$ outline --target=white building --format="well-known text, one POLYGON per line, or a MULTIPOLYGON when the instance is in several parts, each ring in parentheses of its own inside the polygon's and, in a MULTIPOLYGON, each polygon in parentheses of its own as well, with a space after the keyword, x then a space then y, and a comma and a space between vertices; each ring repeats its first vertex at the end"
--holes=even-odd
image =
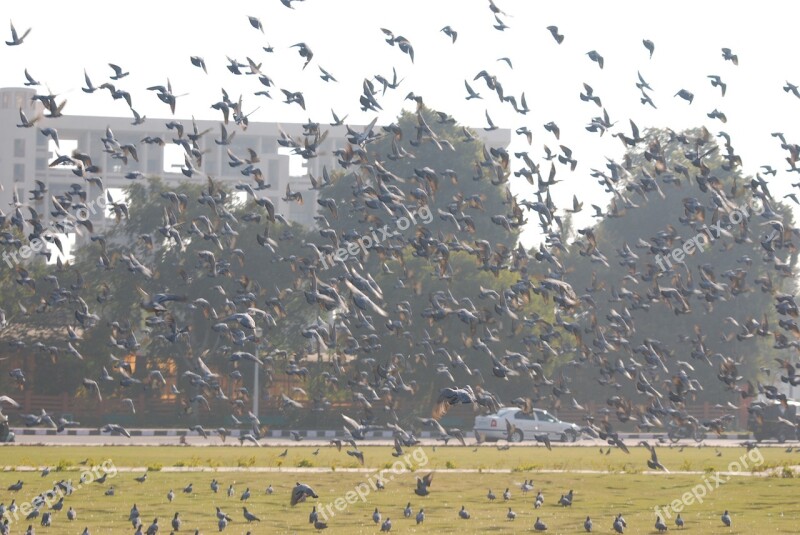
MULTIPOLYGON (((80 184, 91 200, 101 194, 99 189, 75 174, 69 166, 48 167, 60 155, 70 155, 74 149, 91 156, 93 165, 99 166, 104 187, 112 191, 128 186, 132 181, 124 176, 132 172, 140 172, 147 176, 160 176, 167 184, 188 181, 205 184, 205 174, 231 186, 241 183, 256 184, 252 178, 241 174, 242 167, 230 167, 227 149, 242 158, 247 157, 248 149, 253 149, 261 159, 257 164, 270 188, 259 191, 259 196, 270 198, 278 212, 291 221, 312 227, 317 209, 317 192, 310 190, 309 173, 319 178, 325 165, 330 173, 338 169, 335 149, 346 147, 346 128, 320 124, 321 131, 328 130, 328 135, 317 150, 319 156, 307 160, 278 145, 281 129, 295 139, 302 137, 304 127, 299 124, 250 123, 245 131, 231 120, 227 126, 228 134, 236 133, 229 146, 214 142, 221 137, 219 121, 195 121, 198 131, 210 130, 196 142, 203 153, 200 172, 188 179, 180 170, 184 163, 184 147, 171 141, 179 136, 165 125, 174 120, 184 126, 184 138, 193 132, 193 119, 147 118, 143 124, 133 126, 131 118, 64 115, 55 119, 42 118, 41 105, 31 99, 36 93, 32 88, 0 88, 0 208, 8 215, 13 193, 17 192, 20 202, 27 202, 37 180, 42 181, 48 190, 44 200, 31 204, 46 219, 52 207, 50 195, 56 196, 70 189, 70 184, 80 184), (136 147, 138 159, 129 158, 127 164, 105 152, 101 139, 105 137, 107 128, 112 129, 115 139, 121 144, 131 144, 136 147), (288 182, 292 190, 302 192, 305 204, 282 201, 288 182), (48 127, 58 129, 59 147, 39 130, 48 127), (29 120, 40 117, 35 126, 28 128, 19 127, 21 108, 29 120), (148 136, 165 140, 163 146, 141 142, 148 136)), ((492 146, 507 146, 511 136, 507 129, 479 133, 492 146)), ((96 214, 95 227, 100 229, 105 222, 101 214, 96 214)))

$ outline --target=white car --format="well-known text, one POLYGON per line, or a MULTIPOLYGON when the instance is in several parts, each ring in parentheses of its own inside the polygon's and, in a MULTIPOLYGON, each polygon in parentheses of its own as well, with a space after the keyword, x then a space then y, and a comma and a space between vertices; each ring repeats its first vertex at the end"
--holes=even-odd
POLYGON ((514 407, 501 408, 496 414, 475 417, 474 430, 476 434, 482 433, 487 441, 495 441, 499 439, 506 439, 512 442, 520 442, 526 439, 533 440, 535 435, 547 434, 551 440, 557 440, 574 442, 580 434, 580 429, 575 423, 562 422, 546 411, 541 409, 533 409, 531 413, 524 413, 520 408, 514 407), (508 438, 506 421, 514 425, 516 429, 508 438))

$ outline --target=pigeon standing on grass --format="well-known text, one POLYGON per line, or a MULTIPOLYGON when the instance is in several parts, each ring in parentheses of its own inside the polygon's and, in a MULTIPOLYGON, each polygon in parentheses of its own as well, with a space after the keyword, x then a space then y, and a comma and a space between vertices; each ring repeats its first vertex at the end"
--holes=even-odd
POLYGON ((250 513, 246 507, 243 507, 243 515, 246 521, 249 523, 256 521, 260 522, 260 519, 256 516, 254 514, 250 513))
POLYGON ((621 513, 616 516, 612 525, 613 530, 617 533, 622 534, 627 525, 621 513))
POLYGON ((728 511, 726 509, 721 517, 721 520, 724 525, 728 527, 730 527, 732 522, 731 517, 728 511))

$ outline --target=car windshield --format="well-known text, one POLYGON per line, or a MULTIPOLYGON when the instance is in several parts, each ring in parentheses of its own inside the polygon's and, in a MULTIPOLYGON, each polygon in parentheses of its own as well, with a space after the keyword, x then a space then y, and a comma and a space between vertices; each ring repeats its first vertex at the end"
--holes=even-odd
POLYGON ((559 421, 556 418, 549 414, 545 412, 541 412, 539 413, 538 414, 539 420, 547 422, 555 422, 559 421))

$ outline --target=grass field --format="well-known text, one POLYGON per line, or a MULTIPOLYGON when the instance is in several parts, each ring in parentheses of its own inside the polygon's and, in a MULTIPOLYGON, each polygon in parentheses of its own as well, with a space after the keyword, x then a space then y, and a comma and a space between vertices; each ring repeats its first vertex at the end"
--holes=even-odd
MULTIPOLYGON (((549 533, 583 533, 583 519, 591 515, 597 533, 610 533, 614 514, 622 512, 629 526, 625 533, 654 533, 654 507, 667 505, 706 480, 713 481, 714 471, 740 467, 771 473, 764 477, 733 477, 706 494, 704 501, 687 506, 682 515, 689 533, 729 534, 798 533, 800 518, 797 496, 800 482, 782 468, 800 464, 800 453, 787 453, 781 448, 762 448, 743 461, 744 448, 721 448, 719 458, 713 448, 659 448, 659 460, 672 471, 700 471, 692 474, 645 474, 647 450, 635 447, 628 456, 617 450, 602 456, 596 448, 557 448, 550 452, 540 447, 517 447, 505 452, 489 447, 473 452, 471 448, 408 448, 405 473, 384 472, 385 491, 372 490, 377 471, 396 463, 388 447, 363 447, 366 468, 360 473, 341 469, 361 467, 353 458, 332 448, 321 448, 318 455, 311 455, 316 448, 291 447, 285 457, 277 457, 285 448, 77 447, 9 447, 0 449, 0 466, 49 466, 53 471, 44 478, 37 472, 7 470, 0 474, 0 503, 25 503, 60 479, 72 480, 77 489, 64 500, 65 510, 54 514, 52 528, 37 527, 39 533, 78 534, 88 525, 91 534, 133 533, 128 517, 132 504, 137 503, 146 527, 158 516, 162 534, 170 532, 170 520, 176 511, 183 517, 182 532, 218 533, 214 506, 219 506, 234 519, 224 533, 238 534, 315 532, 307 519, 313 503, 324 510, 331 503, 327 533, 377 533, 379 529, 370 518, 375 507, 393 522, 392 532, 421 533, 504 533, 531 532, 537 515, 547 524, 549 533), (82 470, 109 460, 118 471, 104 482, 77 486, 82 470), (321 498, 291 508, 289 494, 297 480, 312 485, 321 498), (422 498, 414 494, 416 476, 435 471, 430 495, 422 498), (262 521, 248 526, 244 521, 239 496, 249 486, 252 496, 246 505, 262 521), (415 513, 424 506, 427 520, 420 527, 401 513, 409 500, 415 513), (561 494, 574 489, 574 506, 565 509, 556 505, 561 494), (731 510, 733 528, 724 528, 719 517, 724 509, 731 510), (146 483, 138 483, 134 478, 145 472, 128 470, 134 467, 151 467, 146 483), (534 496, 541 489, 546 502, 538 511, 533 508, 534 496), (524 497, 519 484, 531 478, 535 489, 524 497), (78 512, 78 520, 69 523, 64 512, 71 506, 78 512), (25 484, 19 493, 4 490, 20 478, 25 484), (457 513, 463 504, 471 514, 471 520, 460 520, 457 513), (214 494, 208 486, 213 477, 220 482, 220 493, 214 494), (347 492, 358 488, 364 496, 363 501, 352 491, 351 504, 347 504, 347 492), (515 521, 505 519, 509 505, 518 514, 515 521), (502 492, 509 487, 513 497, 503 504, 502 492), (486 498, 489 487, 498 495, 494 503, 486 498), (326 473, 302 473, 302 469, 328 469, 326 473), (181 492, 188 483, 194 483, 191 495, 181 492), (613 473, 574 473, 578 470, 611 471, 613 473), (166 497, 171 488, 177 497, 170 504, 166 497), (225 490, 234 483, 234 497, 227 497, 225 490), (458 473, 458 469, 478 469, 482 472, 458 473), (276 492, 268 496, 265 490, 270 483, 276 492), (281 467, 279 472, 263 472, 265 468, 281 467), (115 496, 103 495, 113 485, 115 496), (510 473, 486 472, 506 468, 510 473), (335 499, 345 508, 338 512, 335 499), (552 473, 547 470, 568 470, 564 473, 552 473)), ((11 533, 23 533, 29 522, 20 518, 13 523, 11 533)), ((667 521, 673 531, 674 520, 667 521)))
MULTIPOLYGON (((175 446, 133 447, 117 446, 74 446, 42 447, 26 446, 0 447, 0 467, 39 466, 77 468, 79 461, 88 460, 91 465, 110 458, 118 467, 144 467, 156 470, 169 467, 279 467, 360 468, 359 462, 333 447, 291 446, 285 457, 280 457, 285 447, 240 447, 237 442, 235 446, 206 447, 198 448, 175 446), (319 448, 318 455, 311 454, 319 448)), ((512 446, 509 450, 501 451, 494 446, 472 447, 423 447, 428 469, 478 469, 487 470, 508 469, 514 471, 537 470, 590 470, 638 472, 648 469, 645 463, 650 454, 642 447, 631 447, 630 455, 614 448, 609 455, 600 454, 599 448, 585 447, 556 447, 552 452, 541 446, 512 446)), ((659 460, 671 471, 725 471, 730 463, 739 459, 747 451, 740 447, 730 448, 696 447, 692 444, 684 447, 657 447, 659 460)), ((761 447, 760 451, 765 461, 754 469, 762 470, 800 464, 800 451, 786 453, 784 447, 761 447)), ((362 446, 367 467, 381 467, 394 461, 390 447, 362 446)))

